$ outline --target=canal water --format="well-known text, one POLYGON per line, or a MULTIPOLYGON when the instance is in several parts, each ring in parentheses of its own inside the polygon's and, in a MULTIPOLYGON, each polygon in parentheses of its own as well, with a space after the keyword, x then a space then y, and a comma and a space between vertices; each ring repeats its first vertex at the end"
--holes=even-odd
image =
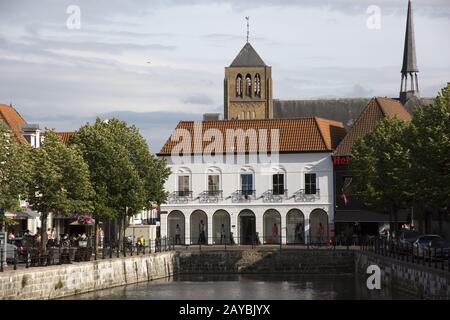
POLYGON ((65 298, 63 299, 96 300, 228 300, 341 300, 353 299, 357 300, 364 299, 413 299, 413 297, 388 287, 377 290, 369 290, 366 286, 366 279, 358 276, 350 275, 331 276, 273 275, 265 275, 261 274, 255 275, 230 275, 181 275, 168 279, 163 279, 93 292, 65 298))

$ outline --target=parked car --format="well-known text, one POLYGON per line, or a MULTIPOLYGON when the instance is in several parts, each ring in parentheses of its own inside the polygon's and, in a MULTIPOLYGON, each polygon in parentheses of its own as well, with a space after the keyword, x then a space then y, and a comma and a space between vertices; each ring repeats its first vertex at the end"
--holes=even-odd
POLYGON ((401 231, 400 229, 398 236, 398 240, 399 244, 404 251, 406 251, 410 252, 414 242, 419 238, 420 234, 419 232, 415 230, 403 229, 401 231))
POLYGON ((433 260, 438 259, 446 259, 449 257, 450 247, 450 241, 441 238, 439 239, 434 239, 429 242, 428 245, 425 255, 427 257, 428 257, 433 260))
POLYGON ((414 251, 414 255, 420 258, 421 257, 426 256, 430 241, 434 240, 435 239, 443 239, 441 236, 437 235, 422 235, 417 238, 417 239, 413 244, 414 251))
POLYGON ((27 254, 27 249, 29 245, 27 240, 24 238, 17 238, 7 241, 11 244, 15 245, 17 248, 18 260, 21 261, 25 261, 27 254))
MULTIPOLYGON (((7 263, 13 262, 16 255, 17 250, 17 246, 16 246, 12 244, 8 243, 6 245, 6 259, 7 263)), ((4 251, 3 254, 5 254, 4 251)), ((2 257, 3 259, 3 256, 2 257)))

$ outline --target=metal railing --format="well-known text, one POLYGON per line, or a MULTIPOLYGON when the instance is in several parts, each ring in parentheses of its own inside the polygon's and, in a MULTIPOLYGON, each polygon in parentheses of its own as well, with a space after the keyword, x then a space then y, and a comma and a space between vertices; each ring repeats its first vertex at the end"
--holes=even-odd
POLYGON ((230 195, 232 196, 230 196, 233 203, 246 202, 251 202, 252 200, 256 200, 256 190, 237 190, 230 195))
POLYGON ((223 191, 221 190, 217 190, 215 191, 203 191, 198 197, 200 203, 217 203, 221 200, 223 199, 223 191))
POLYGON ((191 201, 193 201, 193 192, 191 191, 175 191, 171 193, 170 193, 168 197, 168 203, 173 204, 183 203, 187 203, 191 201))
POLYGON ((291 198, 294 198, 294 201, 297 202, 313 202, 320 199, 320 189, 311 190, 311 191, 307 193, 305 189, 301 189, 297 191, 296 191, 291 198), (313 190, 316 193, 312 193, 313 190))
POLYGON ((362 240, 360 244, 361 250, 367 251, 386 257, 419 265, 450 272, 450 248, 432 248, 424 246, 415 246, 411 244, 398 241, 394 239, 376 238, 367 238, 362 240))
POLYGON ((87 247, 73 246, 69 242, 67 246, 63 245, 50 247, 43 249, 36 247, 28 247, 23 252, 15 249, 8 250, 0 249, 0 272, 2 272, 12 264, 14 271, 18 268, 42 267, 54 265, 69 264, 76 262, 91 261, 101 259, 108 259, 138 255, 152 254, 158 252, 170 251, 175 250, 174 239, 164 238, 158 238, 147 241, 143 244, 139 242, 128 242, 124 241, 122 245, 118 243, 104 243, 103 247, 98 248, 96 253, 94 247, 88 246, 87 247), (4 258, 6 254, 6 264, 4 264, 4 258))
POLYGON ((273 191, 275 190, 271 189, 266 191, 261 195, 263 202, 268 203, 278 203, 288 198, 288 191, 287 189, 281 190, 284 192, 275 192, 273 191))

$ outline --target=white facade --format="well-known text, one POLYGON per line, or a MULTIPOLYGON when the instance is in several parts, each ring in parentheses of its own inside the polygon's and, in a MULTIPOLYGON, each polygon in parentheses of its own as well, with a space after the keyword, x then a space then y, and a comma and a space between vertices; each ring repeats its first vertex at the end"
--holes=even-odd
POLYGON ((169 193, 169 202, 161 206, 161 237, 178 238, 176 242, 186 244, 196 244, 201 240, 200 229, 204 228, 207 244, 218 244, 224 241, 239 244, 249 244, 253 241, 261 243, 295 243, 307 241, 312 242, 325 241, 333 235, 333 169, 330 152, 306 152, 304 153, 281 153, 277 164, 270 167, 259 162, 249 163, 248 156, 242 164, 231 164, 220 161, 213 164, 203 163, 174 164, 169 157, 165 157, 172 172, 164 187, 169 193), (200 225, 202 219, 204 227, 200 225), (221 238, 225 232, 225 239, 221 238), (241 175, 252 175, 246 177, 241 175))

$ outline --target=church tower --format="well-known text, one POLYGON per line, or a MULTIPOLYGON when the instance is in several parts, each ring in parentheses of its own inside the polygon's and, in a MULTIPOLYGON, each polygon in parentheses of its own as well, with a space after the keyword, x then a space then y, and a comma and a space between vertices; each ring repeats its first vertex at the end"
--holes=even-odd
MULTIPOLYGON (((247 42, 229 67, 225 67, 224 94, 224 119, 228 120, 239 119, 273 119, 272 81, 271 76, 271 67, 267 66, 252 46, 248 40, 248 29, 247 32, 247 42)), ((247 21, 250 18, 246 17, 247 21)))
POLYGON ((401 72, 402 76, 401 78, 400 101, 404 105, 410 98, 414 97, 419 98, 418 78, 417 74, 419 71, 417 66, 416 55, 415 40, 412 7, 411 0, 408 0, 408 8, 405 39, 404 48, 403 63, 401 72), (407 87, 409 82, 409 88, 407 87))

